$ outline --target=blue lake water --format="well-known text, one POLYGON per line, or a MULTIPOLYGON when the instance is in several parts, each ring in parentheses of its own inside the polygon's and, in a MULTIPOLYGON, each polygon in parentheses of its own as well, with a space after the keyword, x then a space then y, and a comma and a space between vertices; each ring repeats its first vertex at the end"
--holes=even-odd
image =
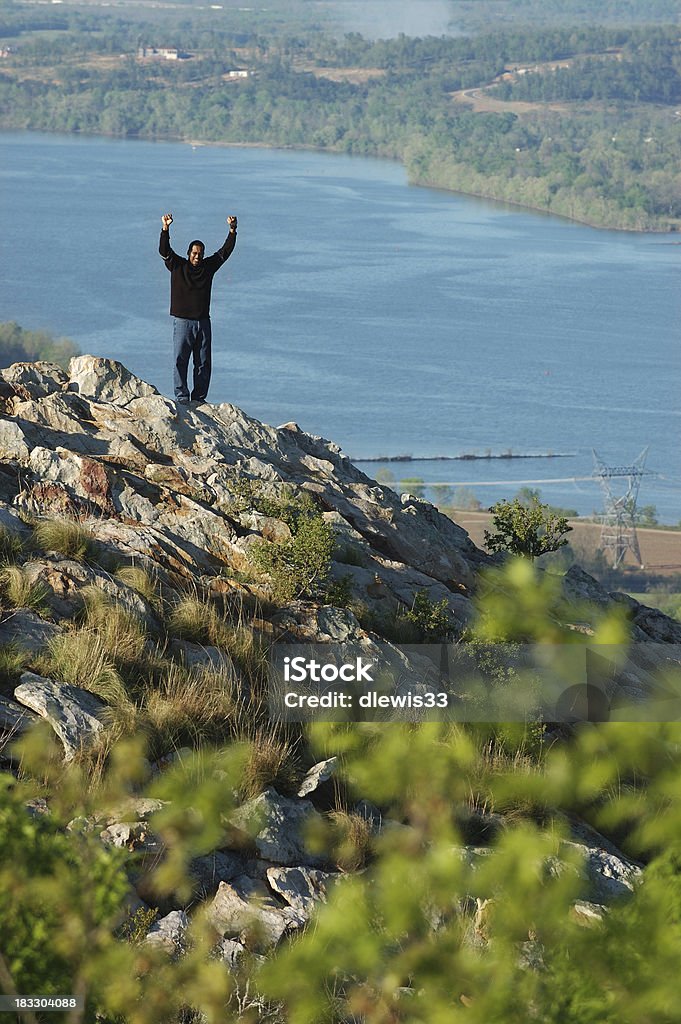
POLYGON ((681 359, 679 275, 681 248, 674 237, 602 231, 506 206, 407 185, 403 169, 389 162, 312 153, 14 133, 1 135, 0 202, 4 240, 0 318, 71 337, 84 351, 115 358, 171 395, 171 322, 168 316, 168 275, 157 252, 161 213, 173 211, 172 245, 182 253, 192 238, 203 238, 210 253, 223 242, 227 213, 240 217, 237 251, 215 279, 213 300, 214 370, 209 400, 232 402, 273 425, 295 419, 304 429, 334 439, 354 458, 405 453, 416 456, 470 453, 570 453, 568 458, 390 464, 394 476, 471 485, 484 505, 513 494, 522 481, 540 489, 543 499, 590 513, 601 506, 600 492, 590 479, 593 446, 611 463, 629 463, 649 445, 648 467, 660 475, 643 479, 639 501, 657 505, 662 521, 681 519, 681 359))

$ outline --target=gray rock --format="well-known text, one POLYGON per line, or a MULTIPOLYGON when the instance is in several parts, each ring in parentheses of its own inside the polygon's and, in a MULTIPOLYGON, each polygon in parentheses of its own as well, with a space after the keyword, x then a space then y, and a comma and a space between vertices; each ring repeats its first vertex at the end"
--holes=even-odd
POLYGON ((33 725, 39 720, 39 716, 20 704, 8 700, 0 696, 0 729, 5 733, 20 735, 33 725))
POLYGON ((16 699, 47 720, 64 746, 66 760, 71 760, 80 748, 89 744, 104 727, 101 718, 105 705, 96 697, 87 691, 65 684, 58 683, 30 672, 24 672, 20 678, 20 685, 15 688, 14 695, 16 699))
POLYGON ((30 451, 30 444, 27 440, 24 432, 18 423, 0 417, 0 457, 3 461, 14 460, 24 462, 28 459, 30 451))
POLYGON ((232 679, 237 679, 237 673, 231 658, 228 653, 216 647, 209 645, 203 645, 186 641, 172 641, 171 650, 173 656, 181 658, 186 668, 208 668, 226 675, 232 679))
POLYGON ((314 821, 321 821, 321 817, 309 801, 283 797, 270 788, 258 797, 246 803, 230 817, 230 825, 250 835, 260 858, 285 866, 300 865, 318 865, 321 859, 305 848, 304 830, 314 821))
POLYGON ((215 851, 203 856, 194 858, 189 865, 189 873, 194 881, 194 887, 197 894, 204 898, 216 891, 221 882, 228 882, 244 874, 244 860, 236 853, 228 851, 215 851))
POLYGON ((602 905, 582 900, 578 900, 573 904, 572 913, 572 917, 579 923, 589 927, 600 924, 605 918, 608 912, 608 908, 602 905))
POLYGON ((145 398, 159 394, 156 389, 133 375, 120 363, 115 360, 85 355, 72 358, 69 368, 70 389, 82 395, 96 399, 101 402, 112 402, 124 404, 136 398, 145 398))
POLYGON ((149 630, 155 632, 160 628, 155 612, 138 592, 97 567, 55 556, 30 561, 25 564, 24 572, 30 585, 40 585, 45 591, 45 604, 55 619, 71 619, 83 609, 82 591, 87 587, 93 587, 102 592, 112 605, 118 606, 139 620, 142 625, 149 630))
POLYGON ((246 958, 248 954, 246 948, 242 943, 235 939, 227 938, 223 938, 216 948, 216 955, 221 960, 232 970, 237 969, 246 958))
POLYGON ((313 914, 319 903, 326 903, 330 887, 338 880, 339 875, 303 867, 272 867, 267 870, 267 879, 270 887, 284 899, 286 903, 307 919, 313 914))
POLYGON ((338 765, 338 758, 334 756, 318 763, 312 766, 306 774, 302 782, 297 794, 301 798, 306 796, 315 791, 321 784, 329 779, 336 772, 338 765))
POLYGON ((179 909, 171 912, 154 923, 144 939, 146 945, 163 949, 172 956, 177 956, 184 952, 186 941, 186 934, 189 924, 187 913, 179 909))
POLYGON ((138 822, 121 822, 113 823, 100 832, 100 837, 105 844, 128 850, 140 854, 158 856, 163 852, 163 845, 150 829, 147 822, 140 821, 138 822))
POLYGON ((34 362, 17 362, 1 371, 1 378, 12 386, 16 394, 25 398, 40 398, 56 392, 60 392, 67 386, 68 378, 64 370, 55 364, 44 361, 34 362))
POLYGON ((108 810, 98 819, 105 822, 109 825, 122 822, 146 822, 155 813, 156 813, 169 803, 161 799, 142 797, 131 797, 123 803, 108 810))
POLYGON ((284 935, 304 925, 305 919, 292 909, 277 903, 267 892, 264 886, 242 875, 232 883, 222 882, 208 910, 208 916, 215 929, 225 937, 237 938, 247 949, 262 950, 277 944, 284 935))
POLYGON ((631 895, 642 876, 641 865, 629 858, 605 837, 585 823, 575 818, 570 821, 571 840, 563 845, 569 849, 576 849, 583 857, 583 872, 588 890, 588 899, 598 904, 607 904, 619 897, 631 895))
POLYGON ((44 620, 30 609, 16 609, 8 613, 0 625, 0 645, 13 644, 17 647, 26 651, 33 655, 38 654, 46 647, 53 638, 62 632, 61 627, 53 623, 44 620))

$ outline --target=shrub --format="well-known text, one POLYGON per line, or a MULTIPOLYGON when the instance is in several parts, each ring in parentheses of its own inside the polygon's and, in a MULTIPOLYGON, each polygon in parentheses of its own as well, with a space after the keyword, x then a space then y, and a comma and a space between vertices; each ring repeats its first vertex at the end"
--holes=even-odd
POLYGON ((353 593, 353 578, 351 574, 344 574, 343 576, 330 582, 326 589, 325 599, 327 603, 339 608, 346 608, 351 604, 353 593))
POLYGON ((405 614, 405 618, 415 626, 418 631, 420 639, 427 643, 433 643, 451 638, 455 628, 446 598, 436 603, 431 600, 425 590, 419 590, 414 595, 412 606, 405 614))
POLYGON ((334 530, 306 495, 297 502, 291 501, 280 509, 280 514, 285 516, 292 533, 291 539, 278 543, 262 541, 251 547, 251 558, 256 567, 269 575, 275 600, 285 603, 295 598, 313 596, 322 590, 329 573, 334 542, 334 530))
POLYGON ((0 367, 6 367, 15 362, 43 360, 56 363, 66 369, 69 365, 70 359, 80 354, 78 347, 72 341, 62 338, 56 338, 47 331, 32 331, 21 327, 18 323, 13 321, 0 323, 0 367))

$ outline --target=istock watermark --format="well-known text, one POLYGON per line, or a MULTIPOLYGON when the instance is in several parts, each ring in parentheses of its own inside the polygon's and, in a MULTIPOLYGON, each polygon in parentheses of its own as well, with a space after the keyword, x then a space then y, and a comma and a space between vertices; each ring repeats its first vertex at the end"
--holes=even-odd
POLYGON ((667 644, 598 645, 589 643, 528 645, 465 643, 397 646, 368 640, 353 644, 275 645, 271 652, 269 676, 269 707, 272 718, 283 722, 336 721, 416 721, 425 720, 576 723, 583 721, 681 721, 681 645, 667 644))

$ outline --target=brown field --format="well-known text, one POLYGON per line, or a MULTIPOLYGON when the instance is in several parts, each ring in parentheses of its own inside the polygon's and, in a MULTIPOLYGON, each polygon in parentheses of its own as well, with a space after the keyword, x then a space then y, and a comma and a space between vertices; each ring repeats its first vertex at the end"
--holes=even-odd
MULTIPOLYGON (((643 561, 646 571, 661 576, 675 577, 681 575, 681 530, 676 531, 647 528, 639 528, 637 532, 643 561)), ((568 522, 573 528, 568 537, 569 542, 578 555, 582 554, 593 556, 598 546, 601 528, 599 524, 572 519, 568 522)), ((474 542, 480 547, 484 547, 484 529, 491 530, 491 515, 486 512, 461 511, 455 510, 450 513, 451 518, 468 532, 474 542)), ((625 565, 635 567, 630 553, 627 553, 625 565)))
POLYGON ((338 82, 349 82, 353 84, 363 84, 371 79, 384 77, 386 73, 384 69, 376 68, 350 67, 329 67, 316 65, 305 61, 294 61, 293 67, 295 71, 312 73, 316 78, 323 78, 338 82))

